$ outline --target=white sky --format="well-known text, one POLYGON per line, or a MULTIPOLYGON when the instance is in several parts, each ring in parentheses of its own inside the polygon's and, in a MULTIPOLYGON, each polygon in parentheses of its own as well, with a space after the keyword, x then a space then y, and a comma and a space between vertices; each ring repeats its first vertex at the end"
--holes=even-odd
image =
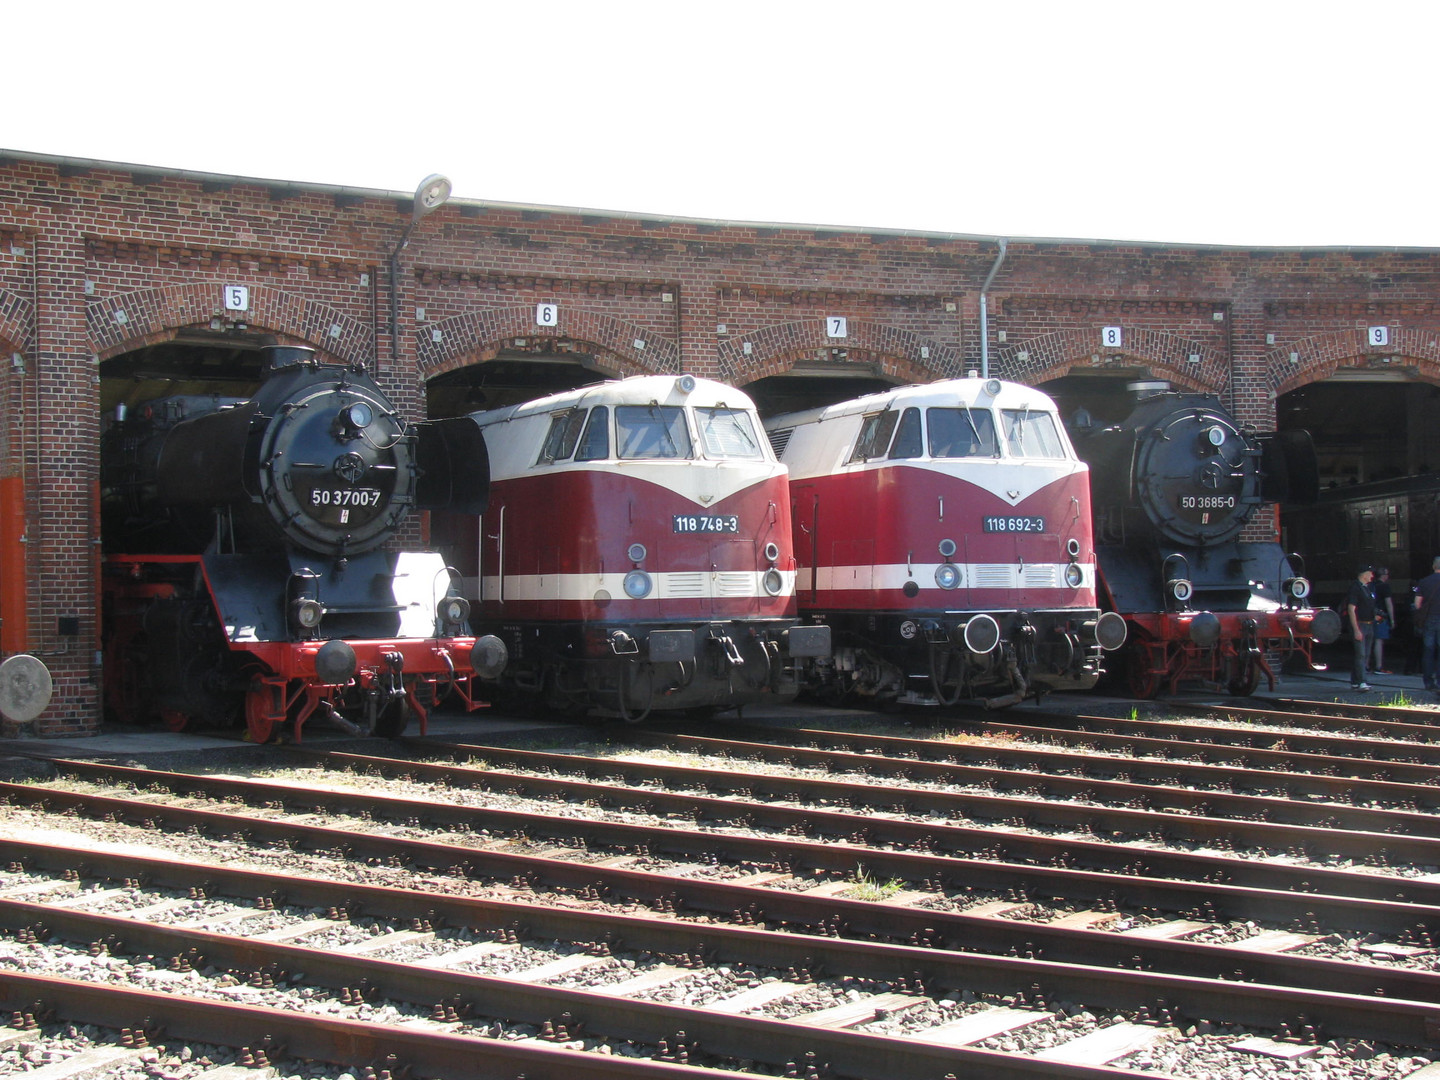
POLYGON ((380 5, 302 1, 77 3, 66 7, 23 4, 6 14, 4 76, 12 97, 0 129, 0 148, 237 175, 409 192, 429 172, 448 174, 458 197, 679 216, 995 235, 1258 245, 1440 247, 1435 181, 1440 4, 1350 3, 993 0, 989 3, 695 2, 418 0, 380 5))

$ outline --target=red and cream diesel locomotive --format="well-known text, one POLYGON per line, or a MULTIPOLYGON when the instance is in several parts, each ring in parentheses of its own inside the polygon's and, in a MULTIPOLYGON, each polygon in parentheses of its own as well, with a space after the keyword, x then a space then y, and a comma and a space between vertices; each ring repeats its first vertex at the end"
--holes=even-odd
POLYGON ((1098 610, 1087 466, 1075 456, 1051 398, 1028 386, 976 377, 901 388, 814 410, 771 418, 766 424, 773 447, 789 470, 801 616, 832 628, 834 651, 805 665, 808 684, 827 694, 920 704, 946 704, 979 699, 992 708, 1007 706, 1054 690, 1091 688, 1100 676, 1102 655, 1125 642, 1124 619, 1098 610))
POLYGON ((795 659, 829 654, 829 628, 798 625, 786 471, 774 458, 750 397, 733 387, 686 374, 607 381, 514 406, 471 414, 484 433, 491 469, 490 505, 471 540, 453 546, 477 552, 471 580, 478 626, 504 640, 510 657, 501 686, 560 711, 599 710, 634 723, 655 710, 713 710, 795 695, 795 659))

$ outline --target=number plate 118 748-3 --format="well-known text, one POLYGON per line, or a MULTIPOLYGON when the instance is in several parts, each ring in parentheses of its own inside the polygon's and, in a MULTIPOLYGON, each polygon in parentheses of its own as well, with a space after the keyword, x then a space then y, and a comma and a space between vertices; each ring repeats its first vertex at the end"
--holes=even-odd
POLYGON ((678 534, 683 533, 728 533, 733 534, 739 532, 739 521, 737 515, 673 515, 673 531, 678 534))

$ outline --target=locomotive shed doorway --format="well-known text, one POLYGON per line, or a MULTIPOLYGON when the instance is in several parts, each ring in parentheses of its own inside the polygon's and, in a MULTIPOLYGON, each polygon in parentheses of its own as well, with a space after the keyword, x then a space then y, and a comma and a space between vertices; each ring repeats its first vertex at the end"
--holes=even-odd
MULTIPOLYGON (((1279 430, 1308 429, 1314 441, 1320 468, 1320 499, 1312 506, 1281 504, 1282 544, 1303 554, 1318 604, 1340 604, 1359 564, 1389 567, 1398 625, 1393 632, 1408 647, 1409 589, 1431 570, 1431 559, 1440 552, 1440 433, 1435 420, 1440 410, 1440 388, 1404 371, 1342 370, 1326 380, 1308 384, 1279 396, 1275 404, 1279 430)), ((1402 664, 1403 649, 1393 652, 1393 659, 1402 664)))

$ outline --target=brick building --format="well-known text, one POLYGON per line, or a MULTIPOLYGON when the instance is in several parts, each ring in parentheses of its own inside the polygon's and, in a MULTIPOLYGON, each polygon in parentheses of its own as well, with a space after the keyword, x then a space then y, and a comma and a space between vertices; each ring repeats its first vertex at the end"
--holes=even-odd
POLYGON ((1422 420, 1440 381, 1440 250, 1238 249, 873 231, 617 215, 453 199, 417 223, 412 196, 0 152, 0 401, 0 657, 26 651, 43 659, 55 679, 53 702, 32 728, 40 736, 86 735, 99 726, 99 434, 116 406, 141 400, 159 383, 246 387, 245 351, 266 340, 310 345, 339 360, 367 363, 410 415, 446 415, 523 398, 602 375, 687 371, 747 387, 765 410, 837 399, 887 384, 955 376, 974 370, 1045 387, 1062 401, 1091 402, 1123 393, 1122 382, 1142 377, 1215 393, 1257 428, 1307 426, 1316 431, 1328 477, 1349 480, 1418 471, 1440 461, 1439 439, 1422 420))

